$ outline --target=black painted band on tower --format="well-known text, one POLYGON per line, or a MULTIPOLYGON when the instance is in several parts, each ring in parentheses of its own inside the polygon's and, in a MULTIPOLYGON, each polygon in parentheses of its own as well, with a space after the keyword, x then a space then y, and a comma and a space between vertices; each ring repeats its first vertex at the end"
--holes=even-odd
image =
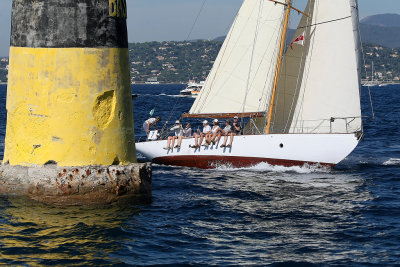
POLYGON ((75 47, 94 48, 104 47, 113 48, 128 48, 128 38, 126 20, 127 15, 126 0, 13 0, 11 40, 11 46, 18 47, 43 48, 71 48, 75 47), (51 16, 48 14, 60 14, 57 16, 51 16))

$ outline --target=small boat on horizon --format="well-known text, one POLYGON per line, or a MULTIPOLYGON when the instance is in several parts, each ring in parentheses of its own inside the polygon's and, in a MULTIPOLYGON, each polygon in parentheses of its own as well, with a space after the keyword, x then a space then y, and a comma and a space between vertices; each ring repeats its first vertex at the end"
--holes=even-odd
POLYGON ((190 80, 188 83, 186 88, 180 91, 180 95, 189 96, 198 96, 203 88, 205 83, 205 81, 201 81, 198 83, 194 80, 190 80))

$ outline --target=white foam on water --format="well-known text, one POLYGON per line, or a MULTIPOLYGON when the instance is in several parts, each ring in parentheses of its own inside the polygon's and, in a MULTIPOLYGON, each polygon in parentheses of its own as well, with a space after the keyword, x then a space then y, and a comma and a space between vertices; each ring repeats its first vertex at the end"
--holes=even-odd
POLYGON ((233 171, 242 170, 260 172, 264 172, 287 173, 289 172, 294 173, 305 174, 314 173, 327 173, 331 172, 331 167, 322 166, 317 164, 313 165, 306 164, 302 166, 296 166, 288 167, 276 165, 272 165, 267 163, 260 163, 253 166, 240 168, 236 168, 229 164, 216 164, 215 166, 216 170, 221 171, 233 171))
POLYGON ((390 159, 384 162, 383 165, 388 166, 400 166, 400 158, 390 158, 390 159))
MULTIPOLYGON (((170 97, 175 97, 173 98, 180 97, 185 97, 181 95, 168 95, 164 93, 162 93, 154 96, 162 96, 165 97, 163 96, 170 97)), ((155 95, 151 95, 153 96, 155 95)))

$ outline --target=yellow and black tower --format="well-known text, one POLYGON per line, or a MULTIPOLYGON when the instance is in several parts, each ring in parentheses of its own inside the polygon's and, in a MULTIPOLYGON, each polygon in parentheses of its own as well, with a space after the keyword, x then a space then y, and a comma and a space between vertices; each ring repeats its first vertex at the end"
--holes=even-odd
POLYGON ((127 16, 126 0, 13 0, 9 79, 7 99, 7 122, 4 161, 12 165, 32 166, 55 162, 60 166, 76 166, 128 164, 137 161, 134 140, 127 30, 126 20, 127 16))

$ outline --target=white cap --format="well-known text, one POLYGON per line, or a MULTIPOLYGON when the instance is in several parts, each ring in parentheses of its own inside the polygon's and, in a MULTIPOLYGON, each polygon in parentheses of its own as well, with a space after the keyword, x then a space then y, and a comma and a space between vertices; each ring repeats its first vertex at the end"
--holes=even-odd
POLYGON ((175 124, 180 124, 180 121, 178 120, 176 120, 175 124))
POLYGON ((213 122, 216 123, 218 122, 218 119, 214 119, 213 122))
POLYGON ((234 119, 238 119, 238 116, 234 116, 234 119))
POLYGON ((208 124, 208 122, 209 121, 205 120, 204 119, 203 124, 208 124))

